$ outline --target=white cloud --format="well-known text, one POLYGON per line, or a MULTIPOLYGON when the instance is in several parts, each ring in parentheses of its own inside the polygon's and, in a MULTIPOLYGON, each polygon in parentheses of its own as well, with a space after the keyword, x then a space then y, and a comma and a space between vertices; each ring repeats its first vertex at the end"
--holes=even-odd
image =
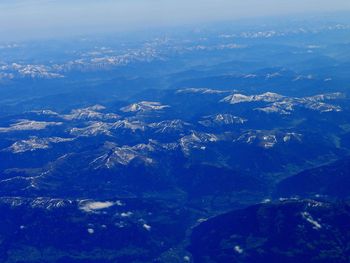
POLYGON ((121 213, 121 217, 129 217, 133 215, 133 213, 129 211, 130 212, 125 212, 121 213))
POLYGON ((108 208, 116 204, 113 202, 108 201, 104 202, 99 202, 91 201, 89 202, 88 202, 81 204, 80 209, 86 212, 92 212, 94 211, 108 208))
POLYGON ((238 254, 242 254, 244 251, 240 246, 236 245, 234 248, 234 251, 238 253, 238 254))

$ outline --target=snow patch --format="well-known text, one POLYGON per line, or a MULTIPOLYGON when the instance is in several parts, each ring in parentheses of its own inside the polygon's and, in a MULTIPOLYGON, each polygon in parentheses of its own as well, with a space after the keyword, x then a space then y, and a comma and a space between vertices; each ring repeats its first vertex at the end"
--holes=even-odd
POLYGON ((151 226, 145 223, 144 225, 143 223, 143 228, 147 230, 148 231, 152 230, 151 229, 151 226))
POLYGON ((317 230, 322 228, 321 224, 315 220, 313 218, 308 212, 302 212, 302 215, 304 219, 308 222, 313 225, 313 228, 317 230))

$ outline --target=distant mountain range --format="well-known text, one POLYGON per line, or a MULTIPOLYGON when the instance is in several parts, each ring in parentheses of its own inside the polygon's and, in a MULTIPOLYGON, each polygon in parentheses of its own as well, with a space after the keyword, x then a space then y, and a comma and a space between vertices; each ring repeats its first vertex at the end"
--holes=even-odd
POLYGON ((308 20, 250 26, 223 24, 188 30, 172 30, 150 39, 140 36, 128 40, 117 36, 101 36, 64 40, 0 44, 0 263, 33 263, 198 262, 240 262, 244 263, 283 262, 349 262, 350 124, 349 82, 350 60, 349 38, 350 24, 337 16, 321 23, 308 20))

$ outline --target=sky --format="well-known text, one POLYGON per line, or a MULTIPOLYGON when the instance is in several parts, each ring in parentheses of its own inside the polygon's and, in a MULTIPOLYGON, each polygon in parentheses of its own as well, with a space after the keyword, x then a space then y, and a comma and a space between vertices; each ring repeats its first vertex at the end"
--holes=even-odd
POLYGON ((96 32, 121 31, 148 29, 161 26, 178 26, 206 22, 235 20, 243 18, 292 14, 328 12, 350 10, 350 0, 229 0, 110 0, 0 0, 0 39, 20 39, 94 33, 96 32))

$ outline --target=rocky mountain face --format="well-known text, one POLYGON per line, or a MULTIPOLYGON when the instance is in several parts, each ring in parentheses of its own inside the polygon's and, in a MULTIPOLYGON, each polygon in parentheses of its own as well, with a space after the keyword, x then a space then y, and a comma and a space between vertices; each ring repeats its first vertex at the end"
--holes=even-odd
POLYGON ((150 261, 158 256, 185 237, 185 227, 189 214, 185 209, 176 209, 169 203, 155 203, 137 199, 120 199, 112 201, 77 200, 38 198, 32 199, 22 198, 1 198, 0 203, 1 221, 0 234, 1 246, 0 261, 5 262, 104 262, 150 261), (169 237, 164 239, 165 235, 169 237))
POLYGON ((349 255, 349 203, 334 204, 309 200, 302 201, 296 200, 289 200, 278 203, 269 203, 256 205, 245 209, 232 212, 210 219, 194 228, 191 238, 190 250, 192 253, 194 262, 290 262, 349 262, 349 255))
POLYGON ((350 161, 348 157, 319 167, 303 171, 297 174, 282 180, 277 186, 275 195, 287 197, 301 197, 306 198, 317 197, 343 199, 347 199, 349 196, 349 185, 350 181, 349 177, 350 171, 350 161))

